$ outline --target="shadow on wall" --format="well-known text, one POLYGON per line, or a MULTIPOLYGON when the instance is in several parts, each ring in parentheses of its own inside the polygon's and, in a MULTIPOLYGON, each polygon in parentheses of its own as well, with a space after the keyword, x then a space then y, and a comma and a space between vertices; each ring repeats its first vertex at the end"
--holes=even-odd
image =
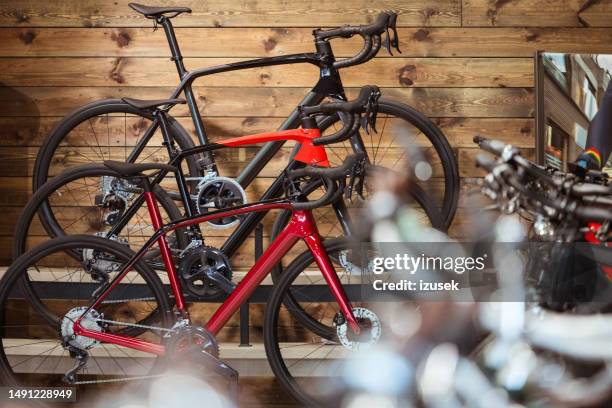
POLYGON ((8 87, 0 82, 0 206, 5 207, 3 220, 0 224, 0 264, 6 264, 10 262, 10 237, 12 237, 17 219, 22 207, 26 204, 31 195, 31 172, 40 144, 41 121, 40 114, 36 101, 29 96, 12 87, 8 87))

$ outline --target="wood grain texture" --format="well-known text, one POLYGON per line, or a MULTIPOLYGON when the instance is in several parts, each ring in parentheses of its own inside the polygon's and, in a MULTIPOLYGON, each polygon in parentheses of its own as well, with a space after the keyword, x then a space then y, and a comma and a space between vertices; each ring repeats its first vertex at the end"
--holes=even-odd
MULTIPOLYGON (((544 3, 534 0, 426 0, 422 1, 384 0, 379 2, 322 0, 269 0, 205 2, 193 0, 169 0, 165 4, 188 5, 194 12, 173 20, 187 67, 191 69, 245 59, 314 51, 312 28, 368 23, 380 10, 391 9, 401 13, 398 20, 401 54, 391 57, 383 50, 368 64, 341 70, 343 81, 352 97, 360 86, 370 83, 382 86, 384 96, 416 108, 431 118, 448 138, 458 158, 462 180, 460 209, 451 233, 457 237, 474 227, 467 215, 467 191, 472 180, 483 175, 473 164, 478 151, 471 140, 478 133, 506 141, 531 152, 535 143, 533 56, 536 50, 567 52, 612 52, 612 7, 608 1, 548 0, 544 3)), ((128 0, 64 0, 52 2, 0 0, 0 207, 7 215, 0 223, 0 261, 7 260, 13 223, 30 194, 32 164, 44 138, 66 113, 93 100, 126 96, 147 99, 168 97, 178 81, 163 31, 152 31, 150 22, 127 7, 128 0)), ((276 129, 316 80, 319 72, 312 66, 285 66, 250 70, 202 78, 195 83, 198 104, 211 140, 276 129)), ((92 127, 111 129, 105 147, 113 158, 122 158, 122 144, 133 145, 139 136, 143 125, 135 118, 114 117, 99 120, 92 127)), ((80 147, 62 150, 63 156, 54 162, 53 172, 97 157, 89 127, 84 125, 71 136, 80 147)), ((256 199, 285 164, 292 144, 288 144, 247 191, 250 199, 256 199)), ((235 173, 253 156, 255 149, 243 149, 222 155, 224 172, 235 173)), ((352 57, 362 44, 359 38, 333 40, 334 54, 339 58, 352 57)), ((171 111, 196 142, 193 125, 184 106, 171 111)), ((237 264, 245 267, 252 263, 253 247, 251 238, 236 258, 237 264)), ((380 144, 393 146, 389 151, 392 159, 400 156, 395 137, 383 132, 380 144)), ((164 161, 165 153, 155 150, 162 142, 157 133, 148 152, 153 160, 164 161)), ((230 231, 209 232, 213 245, 220 245, 230 231)), ((431 195, 439 199, 442 189, 439 178, 428 185, 431 195)), ((33 225, 33 243, 45 239, 41 224, 33 225)), ((82 214, 88 205, 81 203, 70 210, 82 214)), ((265 220, 265 235, 269 234, 272 216, 265 220)), ((434 166, 434 174, 440 176, 439 164, 434 166)), ((91 225, 83 224, 83 230, 90 233, 91 225)), ((388 127, 397 127, 399 123, 390 121, 388 127)))
MULTIPOLYGON (((507 27, 481 27, 477 28, 463 27, 450 28, 430 27, 399 28, 401 57, 532 57, 537 50, 564 52, 579 52, 612 53, 612 28, 507 27)), ((0 56, 100 57, 104 56, 147 57, 162 57, 169 58, 170 54, 164 34, 160 29, 156 32, 143 28, 0 28, 0 56)), ((187 58, 198 57, 249 58, 315 51, 311 28, 177 28, 176 33, 183 55, 187 58)), ((358 38, 333 40, 333 49, 336 57, 346 57, 354 55, 362 43, 358 38)), ((386 51, 381 50, 377 56, 388 58, 386 51)))
MULTIPOLYGON (((383 96, 412 106, 428 116, 439 117, 533 117, 533 88, 383 88, 383 96)), ((0 116, 61 116, 80 106, 93 100, 126 97, 149 99, 169 97, 173 89, 168 87, 145 88, 117 87, 6 87, 0 89, 0 116)), ((196 87, 195 90, 201 114, 205 116, 233 116, 237 117, 254 116, 286 117, 308 92, 308 88, 245 88, 196 87)), ((185 105, 179 105, 170 111, 176 116, 184 116, 189 113, 185 105)), ((354 97, 359 89, 347 89, 349 98, 354 97)))
MULTIPOLYGON (((378 78, 377 85, 384 87, 533 87, 533 61, 529 58, 506 58, 500 59, 484 58, 378 58, 363 66, 352 67, 342 72, 344 86, 356 87, 366 84, 374 78, 378 78)), ((13 57, 0 59, 0 69, 4 85, 13 87, 32 86, 97 86, 153 87, 160 86, 170 87, 177 85, 178 77, 174 63, 165 58, 45 58, 21 58, 13 57)), ((320 75, 316 67, 308 66, 298 69, 294 66, 279 66, 237 71, 203 77, 194 82, 198 86, 215 87, 222 83, 224 87, 307 87, 315 85, 320 75)), ((192 67, 207 67, 243 60, 220 58, 187 58, 184 63, 192 67)))
MULTIPOLYGON (((397 0, 382 0, 375 3, 365 0, 356 0, 344 3, 340 8, 336 0, 291 0, 280 2, 276 0, 236 1, 216 1, 206 2, 195 0, 172 0, 162 2, 164 6, 183 6, 192 8, 192 14, 184 14, 173 20, 177 26, 204 27, 225 27, 238 26, 242 27, 299 26, 336 26, 346 24, 363 24, 369 22, 380 12, 386 10, 394 10, 400 14, 398 24, 402 26, 419 26, 423 25, 456 26, 460 25, 460 0, 428 0, 416 2, 397 0), (305 15, 317 16, 315 19, 305 17, 305 15)), ((40 2, 32 0, 2 0, 0 6, 3 11, 0 20, 0 26, 10 26, 111 27, 136 26, 150 27, 152 23, 128 7, 129 0, 105 1, 84 0, 80 1, 40 2)))
POLYGON ((608 1, 548 0, 544 2, 536 0, 518 0, 502 1, 480 0, 462 0, 462 26, 546 26, 569 27, 612 27, 612 3, 608 1))
MULTIPOLYGON (((457 147, 473 147, 473 136, 477 134, 488 135, 504 141, 511 142, 518 147, 534 147, 534 120, 529 118, 432 118, 438 127, 439 126, 451 144, 457 147)), ((0 146, 9 147, 39 147, 46 136, 62 118, 49 116, 34 120, 30 117, 0 117, 0 146)), ((212 141, 218 141, 224 138, 264 132, 277 128, 281 122, 280 118, 262 117, 250 117, 246 118, 232 117, 206 117, 206 131, 212 141)), ((72 140, 85 144, 90 140, 91 132, 80 126, 74 131, 72 140)), ((194 143, 196 143, 195 132, 191 118, 181 117, 177 120, 192 136, 194 143)), ((141 120, 135 118, 132 120, 128 119, 127 129, 132 129, 141 120)), ((155 138, 151 140, 151 145, 161 145, 161 137, 156 133, 155 138)), ((125 133, 119 128, 116 137, 118 143, 125 133)), ((124 118, 120 118, 110 118, 111 122, 117 119, 120 128, 124 118)), ((286 146, 292 146, 289 141, 286 146)))

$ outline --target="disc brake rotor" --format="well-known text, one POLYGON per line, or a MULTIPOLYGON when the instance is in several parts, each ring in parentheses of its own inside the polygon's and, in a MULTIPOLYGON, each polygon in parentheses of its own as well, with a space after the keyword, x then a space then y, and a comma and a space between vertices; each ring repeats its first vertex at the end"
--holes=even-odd
POLYGON ((366 308, 360 307, 354 307, 353 313, 361 329, 361 334, 354 334, 348 325, 345 318, 343 323, 336 326, 337 334, 340 343, 347 349, 355 351, 368 349, 379 341, 381 335, 382 329, 380 320, 374 312, 366 308))
MULTIPOLYGON (((82 350, 88 350, 100 343, 96 340, 85 336, 75 335, 73 327, 76 320, 80 318, 87 309, 87 307, 76 307, 67 312, 61 322, 61 335, 65 342, 72 346, 82 350)), ((80 324, 82 327, 88 330, 100 332, 102 331, 102 327, 97 323, 101 315, 96 311, 92 309, 81 319, 80 324)))

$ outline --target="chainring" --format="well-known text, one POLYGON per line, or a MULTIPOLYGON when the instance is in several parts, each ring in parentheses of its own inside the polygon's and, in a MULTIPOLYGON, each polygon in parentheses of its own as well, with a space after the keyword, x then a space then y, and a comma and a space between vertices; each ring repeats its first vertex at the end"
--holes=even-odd
MULTIPOLYGON (((219 176, 215 176, 207 180, 200 185, 197 197, 197 202, 198 210, 201 214, 205 214, 210 211, 228 209, 237 206, 243 205, 247 203, 246 193, 242 186, 235 180, 231 178, 219 176)), ((230 216, 208 221, 210 225, 220 228, 228 228, 233 226, 240 221, 237 216, 230 216)))
POLYGON ((195 349, 203 351, 219 359, 219 347, 216 339, 212 333, 201 327, 189 326, 183 326, 171 335, 166 345, 166 349, 169 353, 172 356, 195 349))
POLYGON ((179 272, 182 288, 190 294, 199 299, 204 300, 218 300, 224 296, 224 291, 220 288, 206 276, 206 268, 212 268, 229 280, 232 280, 232 270, 228 259, 223 252, 216 248, 208 246, 200 246, 191 249, 186 252, 181 259, 179 267, 179 272))

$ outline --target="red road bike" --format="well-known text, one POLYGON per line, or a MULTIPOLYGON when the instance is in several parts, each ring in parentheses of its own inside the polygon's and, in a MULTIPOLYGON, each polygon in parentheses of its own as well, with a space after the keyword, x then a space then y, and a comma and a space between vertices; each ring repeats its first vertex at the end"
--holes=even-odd
MULTIPOLYGON (((269 200, 184 218, 164 225, 149 178, 160 172, 173 172, 181 179, 180 165, 145 163, 137 164, 108 161, 104 164, 142 188, 155 234, 134 254, 127 245, 100 237, 80 235, 58 237, 38 246, 17 259, 0 281, 2 344, 0 351, 0 376, 3 383, 9 385, 57 385, 63 382, 84 388, 93 383, 138 380, 159 375, 157 371, 176 358, 195 355, 212 369, 236 381, 237 373, 219 360, 219 338, 225 338, 222 330, 239 308, 265 279, 272 269, 299 241, 303 241, 308 250, 295 258, 269 293, 263 327, 265 354, 273 373, 290 394, 303 404, 319 406, 335 405, 339 363, 353 351, 372 345, 380 339, 382 328, 376 313, 360 295, 361 272, 357 266, 347 282, 341 282, 334 267, 354 249, 344 240, 322 241, 311 211, 361 189, 366 165, 365 154, 350 155, 340 167, 328 168, 327 157, 313 114, 333 111, 362 112, 355 102, 342 102, 304 108, 301 129, 247 136, 201 147, 212 149, 279 140, 298 140, 302 146, 295 159, 311 165, 287 173, 287 198, 269 200), (272 210, 289 210, 292 215, 288 224, 236 286, 218 272, 223 263, 202 259, 196 271, 204 286, 218 286, 229 295, 204 325, 199 324, 203 319, 190 316, 175 263, 166 236, 177 230, 221 218, 272 210), (167 272, 168 291, 161 279, 143 259, 157 243, 167 272), (321 178, 326 188, 322 197, 310 202, 300 191, 301 181, 321 178), (295 324, 294 307, 307 310, 312 319, 295 324), (302 289, 324 282, 316 295, 302 289), (58 287, 50 282, 63 285, 61 294, 53 291, 58 287), (66 289, 72 292, 66 301, 66 289)), ((251 372, 269 373, 267 366, 262 366, 263 350, 256 347, 247 355, 257 367, 250 367, 251 372)), ((230 346, 222 360, 244 365, 245 356, 230 346)), ((327 142, 350 136, 354 126, 352 121, 350 130, 342 130, 327 142)))

